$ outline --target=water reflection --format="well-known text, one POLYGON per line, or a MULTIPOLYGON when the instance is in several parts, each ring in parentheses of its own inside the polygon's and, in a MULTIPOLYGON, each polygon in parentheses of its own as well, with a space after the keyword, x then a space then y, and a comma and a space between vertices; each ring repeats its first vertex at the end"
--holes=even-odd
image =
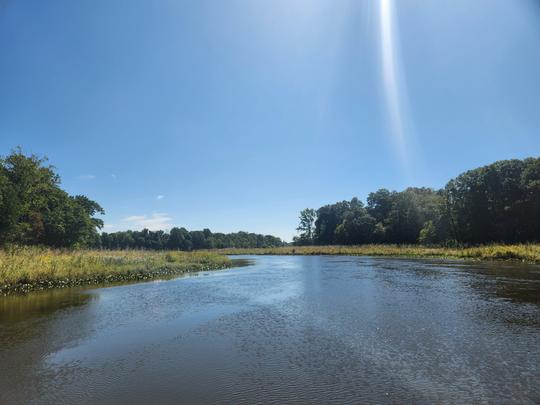
POLYGON ((539 266, 492 263, 470 263, 434 260, 379 259, 356 257, 253 257, 247 267, 170 280, 85 290, 58 290, 24 296, 0 298, 0 362, 9 373, 0 373, 0 403, 101 403, 158 401, 162 403, 346 402, 540 402, 540 275, 539 266))
POLYGON ((56 289, 37 292, 30 294, 16 294, 0 298, 0 323, 4 324, 17 322, 51 314, 55 311, 70 307, 84 305, 94 297, 91 294, 85 293, 80 289, 68 288, 66 289, 56 289))

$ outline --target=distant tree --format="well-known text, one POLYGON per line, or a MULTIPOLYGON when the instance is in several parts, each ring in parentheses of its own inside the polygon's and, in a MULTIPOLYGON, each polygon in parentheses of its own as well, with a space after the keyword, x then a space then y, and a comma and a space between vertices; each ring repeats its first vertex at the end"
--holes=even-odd
POLYGON ((499 161, 487 166, 465 172, 449 182, 445 188, 445 192, 447 212, 453 235, 459 241, 471 243, 497 242, 518 242, 538 240, 540 236, 540 197, 539 193, 540 175, 540 158, 532 159, 499 161))
POLYGON ((140 231, 124 231, 112 233, 103 233, 101 236, 101 247, 105 249, 143 249, 160 250, 164 249, 190 251, 190 250, 214 248, 225 248, 240 247, 244 248, 267 247, 283 246, 281 239, 274 236, 242 232, 226 234, 220 233, 212 233, 208 228, 201 231, 189 231, 184 228, 173 227, 169 233, 162 231, 151 231, 147 229, 140 231))
POLYGON ((435 190, 427 188, 409 188, 400 192, 381 189, 368 195, 366 209, 358 199, 323 206, 316 211, 314 239, 317 244, 388 243, 424 243, 428 244, 508 242, 540 241, 540 158, 501 161, 466 172, 449 181, 444 190, 435 190))
POLYGON ((203 231, 191 231, 190 233, 193 246, 193 249, 204 249, 207 247, 205 235, 203 231))
POLYGON ((375 219, 368 214, 365 210, 353 210, 346 213, 342 222, 335 230, 335 237, 337 242, 341 244, 365 244, 373 242, 373 234, 376 224, 375 219))
POLYGON ((362 202, 358 198, 354 198, 350 201, 348 210, 343 213, 341 223, 336 228, 334 232, 334 238, 336 243, 345 244, 363 244, 371 242, 375 225, 375 221, 373 217, 369 215, 362 202))
MULTIPOLYGON (((358 198, 326 205, 317 210, 305 209, 300 213, 299 236, 294 238, 296 244, 422 243, 427 244, 451 243, 526 242, 540 241, 540 157, 522 160, 506 160, 468 171, 449 181, 443 190, 411 187, 399 192, 382 189, 368 195, 366 208, 358 198)), ((144 230, 97 234, 104 222, 96 216, 105 213, 99 204, 82 195, 72 196, 60 188, 60 178, 44 157, 25 155, 20 148, 0 160, 0 246, 11 243, 63 247, 100 247, 104 249, 162 249, 185 250, 212 248, 257 248, 283 246, 284 242, 277 237, 240 231, 235 233, 213 233, 208 229, 189 231, 184 228, 172 228, 170 232, 144 230)))
POLYGON ((369 194, 367 200, 367 212, 374 218, 377 223, 382 223, 388 217, 391 210, 394 204, 396 192, 391 192, 386 189, 380 189, 377 191, 369 194))
POLYGON ((19 216, 18 201, 13 185, 8 178, 7 171, 0 160, 0 245, 1 245, 14 238, 14 234, 19 216))
POLYGON ((297 244, 312 244, 313 242, 314 225, 316 218, 316 212, 314 209, 306 208, 300 212, 299 218, 300 222, 296 230, 301 233, 297 239, 297 244))
POLYGON ((317 210, 317 218, 315 222, 314 240, 316 244, 332 244, 336 243, 335 236, 335 231, 337 227, 343 220, 344 215, 350 208, 350 201, 342 201, 337 203, 323 206, 317 210))
POLYGON ((170 232, 167 247, 168 249, 177 250, 191 250, 192 248, 191 236, 189 232, 184 228, 173 227, 170 232))
POLYGON ((520 241, 540 241, 540 158, 535 159, 530 158, 524 160, 524 166, 521 175, 520 185, 522 192, 522 199, 516 205, 515 211, 519 213, 520 229, 518 237, 520 241))
POLYGON ((435 226, 432 221, 427 221, 424 225, 422 229, 420 231, 419 237, 418 239, 419 243, 427 245, 432 244, 439 242, 437 235, 437 230, 435 226))

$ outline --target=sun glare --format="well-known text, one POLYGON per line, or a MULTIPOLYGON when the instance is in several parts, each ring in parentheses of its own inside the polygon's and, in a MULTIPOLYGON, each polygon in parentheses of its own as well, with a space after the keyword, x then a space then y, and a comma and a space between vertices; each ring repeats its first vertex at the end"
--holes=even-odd
POLYGON ((401 87, 398 55, 397 56, 395 25, 393 15, 394 12, 392 0, 380 0, 380 35, 383 83, 389 118, 392 141, 398 155, 405 169, 409 169, 409 159, 407 150, 405 124, 404 121, 403 104, 406 97, 401 87))

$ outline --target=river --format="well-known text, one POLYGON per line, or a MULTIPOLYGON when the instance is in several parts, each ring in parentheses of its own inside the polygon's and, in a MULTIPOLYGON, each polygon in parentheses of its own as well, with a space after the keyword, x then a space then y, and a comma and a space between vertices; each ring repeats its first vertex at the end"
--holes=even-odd
POLYGON ((168 280, 96 288, 55 290, 0 298, 0 400, 1 404, 38 403, 70 404, 101 403, 307 403, 378 403, 415 402, 540 403, 540 266, 517 264, 331 256, 249 256, 250 265, 216 272, 205 272, 168 280))

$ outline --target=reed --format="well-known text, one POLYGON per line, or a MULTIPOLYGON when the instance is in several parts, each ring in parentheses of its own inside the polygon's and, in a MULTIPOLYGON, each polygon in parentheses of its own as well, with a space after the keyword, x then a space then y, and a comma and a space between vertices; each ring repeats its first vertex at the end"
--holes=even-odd
POLYGON ((149 251, 109 251, 87 250, 60 250, 32 247, 14 247, 0 250, 0 293, 4 294, 15 291, 27 291, 39 289, 101 283, 128 280, 143 280, 195 271, 223 269, 230 266, 231 262, 226 256, 210 252, 192 252, 170 251, 165 252, 149 251))
POLYGON ((482 260, 510 260, 531 263, 540 263, 540 244, 517 244, 515 245, 490 245, 470 247, 443 247, 412 245, 372 245, 350 246, 291 246, 274 248, 254 249, 229 249, 213 250, 213 252, 230 255, 246 254, 255 255, 343 255, 407 257, 422 258, 452 258, 482 260))

